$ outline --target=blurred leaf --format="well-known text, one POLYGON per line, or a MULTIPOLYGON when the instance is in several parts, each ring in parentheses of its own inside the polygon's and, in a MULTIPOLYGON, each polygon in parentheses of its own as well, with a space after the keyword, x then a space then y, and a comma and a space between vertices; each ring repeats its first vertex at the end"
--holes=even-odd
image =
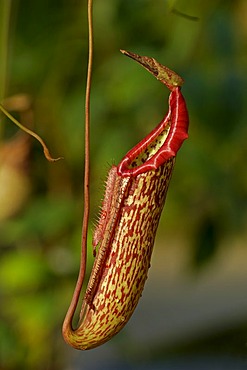
POLYGON ((69 198, 36 198, 28 207, 23 218, 10 220, 4 223, 4 227, 2 231, 2 240, 5 240, 5 243, 11 243, 24 240, 24 239, 28 240, 37 239, 38 236, 43 240, 50 240, 50 238, 55 238, 69 230, 72 225, 71 223, 73 219, 73 213, 75 210, 75 204, 73 204, 69 198))
POLYGON ((193 260, 193 267, 197 269, 201 267, 210 262, 217 250, 219 238, 219 234, 218 225, 216 221, 212 218, 208 216, 203 219, 198 227, 197 234, 195 238, 195 244, 193 260))
POLYGON ((19 294, 23 291, 34 289, 38 288, 47 279, 49 275, 47 275, 48 270, 42 258, 42 256, 38 256, 37 253, 29 251, 19 252, 15 251, 14 253, 10 253, 5 255, 2 259, 1 263, 0 278, 2 288, 4 292, 10 294, 15 293, 19 294))

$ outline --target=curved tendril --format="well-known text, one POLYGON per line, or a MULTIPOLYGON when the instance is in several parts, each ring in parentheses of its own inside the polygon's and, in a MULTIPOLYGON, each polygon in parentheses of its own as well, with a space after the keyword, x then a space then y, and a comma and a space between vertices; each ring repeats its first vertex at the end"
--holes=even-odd
POLYGON ((22 130, 36 139, 42 145, 45 158, 49 161, 52 162, 59 161, 57 160, 63 159, 63 157, 53 158, 51 155, 47 146, 41 137, 37 134, 31 130, 24 126, 16 119, 0 104, 0 110, 16 125, 22 130))

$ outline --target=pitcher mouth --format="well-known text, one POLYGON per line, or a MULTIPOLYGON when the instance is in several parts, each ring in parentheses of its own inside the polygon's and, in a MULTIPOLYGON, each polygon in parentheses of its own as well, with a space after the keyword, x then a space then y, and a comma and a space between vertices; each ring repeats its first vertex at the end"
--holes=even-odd
POLYGON ((180 88, 184 82, 182 78, 173 71, 159 63, 153 58, 145 56, 141 56, 137 54, 123 50, 121 50, 122 53, 133 59, 143 66, 147 70, 160 81, 168 87, 171 92, 169 98, 169 110, 167 114, 154 130, 153 130, 131 150, 126 155, 117 167, 117 171, 118 175, 123 177, 132 176, 136 176, 150 170, 155 170, 166 161, 174 157, 184 141, 188 136, 188 125, 189 119, 185 101, 181 93, 180 88))
POLYGON ((135 176, 148 170, 154 168, 159 153, 165 145, 166 140, 169 134, 171 127, 170 112, 168 112, 167 116, 159 123, 157 127, 153 130, 142 140, 133 148, 127 153, 118 166, 118 173, 124 176, 130 175, 135 176))
POLYGON ((169 111, 165 117, 157 126, 154 130, 141 141, 131 150, 127 153, 118 166, 117 169, 119 175, 124 177, 131 176, 136 176, 150 170, 156 170, 159 166, 163 164, 168 160, 176 156, 176 154, 183 142, 188 136, 188 116, 184 100, 179 87, 176 87, 171 93, 169 99, 169 111))

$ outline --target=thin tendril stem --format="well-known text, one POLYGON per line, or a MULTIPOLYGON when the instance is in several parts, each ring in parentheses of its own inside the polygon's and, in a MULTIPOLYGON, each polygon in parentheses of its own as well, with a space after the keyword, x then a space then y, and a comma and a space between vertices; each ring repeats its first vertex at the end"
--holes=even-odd
POLYGON ((92 0, 88 0, 88 16, 89 38, 89 53, 88 60, 87 83, 86 88, 85 111, 85 159, 84 172, 85 170, 84 179, 84 213, 83 217, 82 238, 82 246, 85 250, 87 246, 87 238, 88 226, 90 203, 90 194, 89 190, 90 174, 90 100, 91 86, 92 74, 93 52, 93 36, 92 13, 92 0))
POLYGON ((88 15, 89 45, 88 65, 87 76, 86 92, 85 103, 85 154, 84 177, 84 211, 83 215, 82 236, 82 243, 81 262, 79 278, 80 278, 80 291, 84 280, 86 270, 87 252, 87 239, 89 218, 90 202, 90 193, 89 189, 90 179, 90 109, 91 85, 92 75, 93 53, 93 37, 92 4, 92 0, 88 0, 88 15))
MULTIPOLYGON (((89 161, 90 157, 90 101, 91 83, 92 75, 93 53, 93 33, 92 8, 93 0, 88 0, 88 11, 89 53, 88 58, 87 81, 86 87, 85 108, 85 153, 84 176, 84 208, 82 230, 82 238, 81 259, 79 273, 76 285, 72 299, 63 324, 63 334, 65 338, 68 336, 70 331, 73 330, 72 323, 74 315, 80 296, 81 291, 85 276, 86 271, 87 249, 87 238, 89 218, 90 198, 89 188, 90 176, 90 165, 89 161)), ((82 310, 81 313, 82 316, 82 310)))

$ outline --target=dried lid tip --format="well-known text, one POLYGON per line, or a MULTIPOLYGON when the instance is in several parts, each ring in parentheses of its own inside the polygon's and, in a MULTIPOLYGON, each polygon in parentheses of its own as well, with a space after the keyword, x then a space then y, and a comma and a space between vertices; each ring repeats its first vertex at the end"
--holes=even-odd
POLYGON ((146 56, 141 56, 137 54, 128 51, 122 50, 120 50, 123 54, 133 59, 143 66, 143 67, 156 77, 157 79, 163 83, 171 90, 176 87, 181 86, 183 85, 184 81, 180 76, 173 71, 166 67, 161 64, 154 59, 146 56))

